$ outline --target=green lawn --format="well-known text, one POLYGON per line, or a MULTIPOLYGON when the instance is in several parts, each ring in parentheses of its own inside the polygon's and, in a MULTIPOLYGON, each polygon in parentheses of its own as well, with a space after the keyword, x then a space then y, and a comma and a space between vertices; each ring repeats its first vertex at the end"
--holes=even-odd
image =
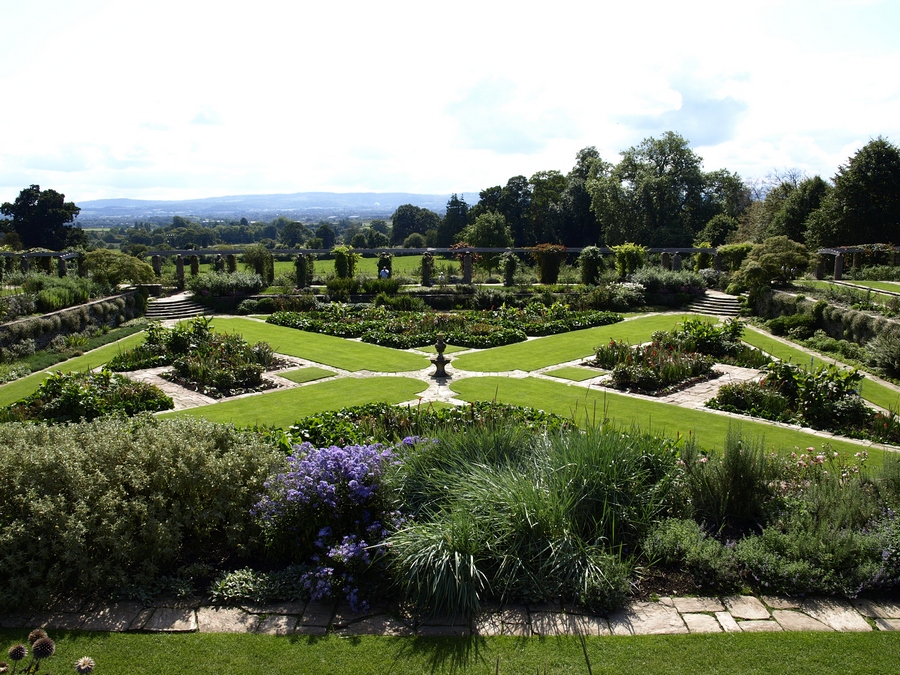
MULTIPOLYGON (((140 332, 82 355, 57 364, 49 372, 61 371, 66 373, 70 372, 90 370, 104 364, 117 354, 142 344, 144 340, 144 333, 140 332)), ((48 371, 42 371, 0 386, 0 406, 8 405, 29 395, 37 389, 47 376, 48 371)))
POLYGON ((381 401, 394 404, 415 399, 428 385, 420 380, 403 377, 367 377, 339 379, 301 387, 230 400, 215 404, 169 413, 165 416, 189 416, 202 417, 214 422, 229 423, 239 426, 272 426, 286 429, 302 417, 324 410, 334 410, 346 407, 381 401))
POLYGON ((553 370, 545 371, 544 374, 550 376, 580 382, 596 377, 604 373, 599 369, 576 366, 565 366, 553 370))
POLYGON ((461 370, 484 372, 502 372, 516 370, 531 371, 593 355, 597 346, 612 339, 623 340, 636 344, 649 340, 652 333, 658 330, 671 330, 685 318, 710 318, 687 314, 670 314, 666 315, 650 315, 610 325, 549 336, 461 356, 454 361, 453 366, 461 370))
MULTIPOLYGON (((743 341, 754 346, 763 351, 782 360, 788 360, 797 365, 807 368, 815 368, 828 362, 816 357, 812 356, 801 350, 785 343, 758 329, 751 326, 747 326, 742 337, 743 341)), ((867 401, 886 409, 900 410, 900 394, 894 389, 867 377, 861 382, 860 395, 867 401)))
POLYGON ((215 318, 212 325, 218 331, 241 334, 248 342, 266 341, 276 352, 307 359, 315 362, 350 371, 368 370, 378 372, 406 372, 420 370, 429 366, 427 358, 412 353, 360 342, 268 324, 250 319, 236 318, 215 318))
POLYGON ((304 367, 300 368, 277 372, 278 375, 295 383, 302 384, 309 382, 334 376, 336 374, 332 371, 315 367, 304 367))
MULTIPOLYGON (((203 633, 169 634, 97 633, 49 631, 56 644, 56 654, 45 662, 49 672, 72 672, 72 664, 85 654, 95 659, 97 675, 124 673, 136 675, 197 675, 289 673, 299 675, 441 675, 450 673, 583 675, 588 672, 585 653, 594 674, 643 675, 662 673, 669 675, 838 675, 895 672, 900 635, 884 632, 860 633, 820 633, 812 632, 620 637, 585 637, 584 642, 573 636, 545 638, 417 638, 316 636, 281 636, 203 633)), ((0 634, 4 647, 23 641, 28 631, 1 629, 0 634)))
MULTIPOLYGON (((460 399, 467 401, 487 400, 536 408, 574 418, 578 424, 600 423, 606 417, 619 426, 629 427, 635 425, 645 432, 664 433, 672 437, 692 435, 702 447, 709 449, 721 449, 730 426, 739 426, 746 437, 764 438, 766 449, 779 451, 814 446, 818 449, 827 442, 833 450, 853 454, 865 448, 859 445, 839 440, 827 440, 822 436, 796 429, 781 427, 749 419, 737 419, 721 414, 621 395, 605 389, 587 388, 535 378, 515 378, 487 376, 468 378, 451 383, 450 387, 460 399)), ((869 450, 871 465, 881 465, 882 450, 872 446, 869 450)))

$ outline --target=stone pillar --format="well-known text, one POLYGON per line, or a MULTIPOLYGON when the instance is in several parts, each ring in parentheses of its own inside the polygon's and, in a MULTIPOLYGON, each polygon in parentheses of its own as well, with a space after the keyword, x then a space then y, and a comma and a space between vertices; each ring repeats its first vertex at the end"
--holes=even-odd
POLYGON ((178 290, 183 290, 185 285, 184 268, 184 261, 181 255, 177 255, 175 263, 176 263, 176 283, 178 290))
POLYGON ((21 272, 25 273, 29 272, 31 268, 31 260, 24 256, 21 259, 21 272))
POLYGON ((466 252, 463 256, 463 284, 472 284, 472 256, 471 252, 466 252))
POLYGON ((680 253, 676 252, 673 258, 672 265, 672 269, 675 271, 680 271, 682 268, 682 259, 680 253))
POLYGON ((153 255, 151 261, 152 267, 156 276, 159 277, 161 276, 161 268, 162 264, 160 255, 153 255))
POLYGON ((669 270, 671 269, 671 255, 667 252, 663 252, 661 255, 661 264, 664 269, 669 270))
POLYGON ((66 261, 61 257, 57 259, 57 272, 59 277, 62 278, 67 276, 67 270, 66 261))
POLYGON ((814 278, 818 280, 822 279, 824 275, 824 259, 822 256, 818 256, 814 273, 814 278))
POLYGON ((722 272, 722 265, 721 256, 717 250, 713 258, 713 269, 717 272, 722 272))
POLYGON ((226 257, 226 268, 228 273, 235 273, 237 270, 237 265, 236 256, 233 254, 228 254, 226 257))
POLYGON ((835 281, 840 281, 842 278, 844 263, 843 255, 839 253, 835 256, 834 269, 834 273, 833 277, 835 281))
POLYGON ((852 261, 852 265, 853 269, 858 269, 860 266, 860 253, 856 252, 854 253, 853 254, 852 261))

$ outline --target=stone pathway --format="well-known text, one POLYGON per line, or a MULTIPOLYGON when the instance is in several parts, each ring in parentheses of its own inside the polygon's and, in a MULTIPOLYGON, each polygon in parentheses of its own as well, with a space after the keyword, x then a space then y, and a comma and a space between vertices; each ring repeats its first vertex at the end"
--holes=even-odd
POLYGON ((354 613, 346 604, 294 602, 219 608, 196 599, 174 601, 148 606, 132 601, 104 604, 69 602, 39 614, 0 615, 0 627, 22 629, 41 627, 48 629, 120 632, 132 631, 162 633, 192 632, 253 633, 284 635, 309 635, 466 636, 548 636, 572 634, 607 636, 664 634, 811 631, 849 632, 900 631, 900 602, 886 599, 860 599, 852 601, 832 598, 799 598, 737 595, 721 597, 664 597, 655 602, 632 601, 622 609, 601 616, 555 605, 488 607, 470 624, 438 618, 417 623, 379 606, 366 613, 354 613))

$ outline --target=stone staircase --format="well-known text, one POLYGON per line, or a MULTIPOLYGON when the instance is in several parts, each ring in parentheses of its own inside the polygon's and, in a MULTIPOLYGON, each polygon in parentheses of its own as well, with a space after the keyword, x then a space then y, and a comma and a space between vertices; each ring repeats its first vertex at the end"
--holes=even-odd
POLYGON ((705 295, 693 302, 688 308, 692 312, 702 314, 729 317, 737 317, 740 313, 740 302, 738 298, 721 292, 708 291, 705 295))
POLYGON ((180 294, 175 296, 149 301, 145 317, 152 321, 186 319, 211 313, 210 309, 198 303, 185 294, 180 294))

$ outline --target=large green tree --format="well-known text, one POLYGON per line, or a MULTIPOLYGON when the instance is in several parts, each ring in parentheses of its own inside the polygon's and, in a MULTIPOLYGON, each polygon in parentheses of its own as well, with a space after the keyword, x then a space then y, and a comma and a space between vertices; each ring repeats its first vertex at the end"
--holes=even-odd
POLYGON ((68 247, 86 246, 87 238, 82 229, 71 225, 81 209, 72 202, 65 202, 65 196, 51 189, 41 190, 39 185, 32 185, 22 190, 14 202, 4 202, 0 208, 0 212, 11 218, 9 228, 18 235, 23 249, 42 248, 53 250, 62 250, 68 247))
MULTIPOLYGON (((471 246, 479 248, 504 248, 511 247, 513 243, 512 234, 503 215, 495 212, 480 214, 473 223, 465 228, 461 234, 461 239, 471 246)), ((497 266, 499 259, 499 254, 482 254, 479 264, 490 273, 497 266)))
POLYGON ((437 230, 441 222, 440 216, 433 211, 410 204, 399 206, 392 216, 391 243, 395 245, 402 244, 409 235, 416 233, 424 235, 430 230, 437 230))
POLYGON ((604 232, 606 243, 611 245, 631 241, 647 246, 690 246, 695 236, 709 220, 721 213, 734 217, 746 207, 747 195, 739 177, 726 171, 703 173, 701 158, 689 148, 688 140, 673 132, 666 132, 660 139, 650 138, 622 153, 622 159, 616 167, 596 166, 594 175, 588 182, 594 212, 604 232))
POLYGON ((455 192, 447 203, 446 212, 444 217, 438 226, 436 240, 437 245, 441 247, 448 247, 457 241, 459 233, 468 225, 468 215, 469 207, 464 198, 459 198, 455 192))
POLYGON ((768 231, 770 236, 776 236, 783 235, 795 241, 800 242, 804 241, 809 216, 820 207, 831 188, 819 175, 801 180, 795 188, 789 192, 782 202, 779 209, 775 212, 769 224, 768 231))
POLYGON ((865 144, 845 166, 841 166, 834 178, 834 189, 824 198, 820 207, 809 216, 806 237, 809 248, 876 243, 900 243, 900 150, 884 138, 880 137, 865 144))

